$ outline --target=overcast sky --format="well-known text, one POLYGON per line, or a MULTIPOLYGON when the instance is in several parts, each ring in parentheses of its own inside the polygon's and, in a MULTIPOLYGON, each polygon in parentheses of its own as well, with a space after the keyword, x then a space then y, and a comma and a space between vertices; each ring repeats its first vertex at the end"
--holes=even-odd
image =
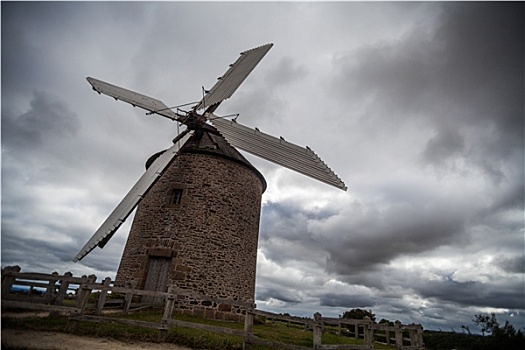
POLYGON ((347 183, 347 193, 249 155, 248 159, 262 172, 268 183, 262 209, 258 260, 256 302, 260 309, 310 317, 316 311, 335 317, 352 308, 371 309, 378 317, 422 324, 427 329, 459 330, 461 325, 473 326, 474 313, 491 312, 519 327, 525 327, 524 229, 524 3, 160 3, 1 3, 2 191, 1 267, 18 264, 25 271, 95 274, 101 279, 115 275, 131 221, 127 221, 103 250, 98 248, 76 265, 72 259, 143 172, 147 157, 170 146, 178 125, 161 116, 146 116, 143 111, 94 92, 84 77, 90 76, 157 98, 172 106, 200 100, 202 86, 209 89, 242 51, 271 42, 275 45, 236 93, 215 112, 220 116, 240 112, 239 122, 312 149, 347 183))

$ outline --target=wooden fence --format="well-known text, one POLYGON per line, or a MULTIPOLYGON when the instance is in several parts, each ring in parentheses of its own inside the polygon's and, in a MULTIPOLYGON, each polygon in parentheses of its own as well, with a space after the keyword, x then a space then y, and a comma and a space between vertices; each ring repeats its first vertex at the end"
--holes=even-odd
POLYGON ((397 320, 393 326, 374 323, 368 318, 360 320, 322 317, 321 313, 315 313, 312 318, 299 317, 276 314, 256 309, 256 304, 220 298, 214 298, 179 289, 171 285, 166 293, 136 289, 132 286, 122 287, 115 286, 109 277, 97 284, 95 275, 78 277, 73 277, 71 273, 60 275, 55 272, 51 274, 33 273, 21 273, 19 266, 2 268, 2 308, 17 308, 47 311, 52 315, 60 313, 69 315, 70 325, 75 327, 78 321, 117 323, 149 328, 158 329, 160 339, 165 339, 171 327, 184 327, 243 337, 243 348, 248 348, 253 344, 269 346, 273 348, 338 350, 339 349, 373 349, 374 341, 380 341, 403 350, 415 350, 424 349, 421 325, 403 325, 397 320), (173 319, 172 316, 178 296, 186 296, 219 304, 227 304, 245 309, 245 321, 243 330, 201 324, 173 319), (278 321, 299 325, 305 329, 311 329, 313 334, 312 347, 306 347, 270 341, 256 337, 253 333, 254 318, 263 317, 271 322, 278 321), (124 314, 153 304, 133 303, 135 296, 149 296, 153 300, 164 299, 163 304, 156 304, 165 308, 161 322, 148 322, 103 316, 103 310, 109 306, 118 307, 124 314), (363 339, 363 345, 338 345, 322 344, 322 333, 333 330, 338 334, 351 333, 354 337, 363 339), (29 293, 22 295, 11 293, 13 286, 29 287, 29 293), (74 291, 75 302, 63 304, 66 297, 72 294, 67 291, 74 291), (45 289, 43 295, 36 296, 30 292, 36 288, 45 289), (123 299, 109 300, 107 296, 116 294, 124 295, 123 299), (96 291, 98 298, 91 297, 96 291), (348 330, 353 328, 353 332, 348 330))

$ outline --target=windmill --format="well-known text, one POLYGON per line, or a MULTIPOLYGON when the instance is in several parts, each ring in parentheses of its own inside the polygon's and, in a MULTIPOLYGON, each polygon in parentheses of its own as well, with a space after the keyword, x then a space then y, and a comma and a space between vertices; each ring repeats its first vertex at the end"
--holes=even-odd
MULTIPOLYGON (((214 114, 221 102, 230 97, 274 44, 267 44, 241 53, 239 57, 202 99, 188 111, 170 108, 158 100, 90 77, 86 78, 95 91, 147 110, 147 114, 157 114, 187 126, 173 141, 173 146, 152 156, 146 164, 147 170, 76 256, 73 261, 79 261, 98 246, 102 249, 132 211, 138 206, 115 281, 122 283, 131 281, 141 288, 153 290, 165 290, 167 285, 174 283, 182 288, 191 289, 209 296, 230 297, 239 300, 254 299, 255 273, 258 233, 261 205, 261 196, 267 186, 264 178, 235 148, 240 149, 345 191, 345 184, 309 147, 301 147, 286 141, 214 114)), ((185 307, 201 314, 204 307, 213 308, 214 316, 239 312, 226 305, 204 305, 195 300, 187 300, 185 307)))

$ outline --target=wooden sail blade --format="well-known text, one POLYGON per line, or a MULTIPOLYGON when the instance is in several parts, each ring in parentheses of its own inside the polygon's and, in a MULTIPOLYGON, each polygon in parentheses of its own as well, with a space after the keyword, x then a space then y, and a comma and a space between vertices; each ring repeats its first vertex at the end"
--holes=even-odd
POLYGON ((194 131, 187 130, 180 134, 178 138, 174 140, 174 145, 159 156, 137 182, 95 233, 79 252, 72 261, 77 262, 83 258, 97 246, 102 248, 108 241, 139 203, 143 197, 161 175, 162 173, 173 160, 182 146, 193 135, 194 131))
POLYGON ((307 147, 302 147, 286 141, 261 132, 257 129, 253 129, 232 121, 219 118, 214 119, 210 118, 211 122, 232 146, 239 148, 255 155, 313 178, 325 183, 346 191, 347 187, 344 183, 313 151, 307 147))
POLYGON ((153 113, 161 115, 170 119, 180 121, 181 118, 161 101, 157 99, 126 89, 117 86, 91 77, 87 77, 88 82, 92 85, 93 89, 99 93, 107 95, 119 100, 126 102, 134 106, 139 107, 153 113))
MULTIPOLYGON (((225 74, 219 78, 218 82, 209 90, 201 101, 193 109, 198 110, 216 105, 231 96, 266 54, 274 44, 270 43, 241 53, 241 55, 236 62, 232 64, 225 74)), ((212 112, 213 110, 208 111, 212 112)))

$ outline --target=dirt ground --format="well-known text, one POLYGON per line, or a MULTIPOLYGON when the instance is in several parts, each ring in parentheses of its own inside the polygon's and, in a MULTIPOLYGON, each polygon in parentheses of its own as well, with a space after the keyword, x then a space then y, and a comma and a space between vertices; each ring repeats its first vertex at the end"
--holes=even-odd
POLYGON ((15 347, 30 350, 92 350, 96 349, 103 350, 136 350, 140 349, 147 350, 191 350, 190 348, 184 347, 169 343, 123 342, 111 339, 101 338, 94 338, 54 332, 30 331, 15 329, 2 329, 1 336, 2 349, 5 345, 9 348, 15 347))

